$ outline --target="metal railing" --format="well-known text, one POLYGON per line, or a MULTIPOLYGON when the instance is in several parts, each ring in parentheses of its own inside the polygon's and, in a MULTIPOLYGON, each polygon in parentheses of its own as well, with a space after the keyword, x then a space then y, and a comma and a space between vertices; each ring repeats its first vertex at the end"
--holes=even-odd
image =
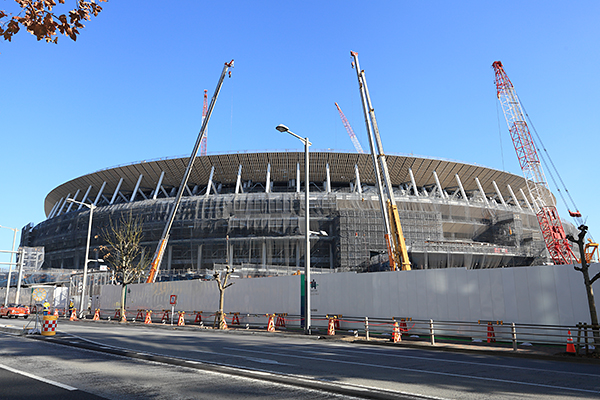
MULTIPOLYGON (((326 334, 333 318, 336 333, 366 340, 391 340, 396 323, 403 338, 411 341, 426 342, 434 346, 440 343, 469 344, 482 344, 507 348, 512 347, 513 351, 535 345, 563 347, 572 342, 578 355, 583 349, 587 354, 594 349, 594 328, 597 336, 599 327, 581 323, 575 326, 561 325, 546 325, 511 323, 487 320, 473 321, 441 321, 413 319, 409 317, 394 317, 386 318, 354 316, 345 316, 338 314, 312 315, 312 326, 313 334, 326 334)), ((206 328, 215 326, 217 312, 174 309, 151 310, 141 309, 126 309, 127 321, 143 323, 148 316, 151 322, 176 325, 181 314, 185 324, 206 328)), ((302 316, 285 313, 268 313, 226 312, 226 320, 229 328, 267 330, 270 317, 276 330, 302 331, 304 321, 302 316)), ((120 320, 120 310, 98 309, 98 317, 103 320, 120 320)), ((86 317, 90 319, 95 313, 91 313, 86 317)))

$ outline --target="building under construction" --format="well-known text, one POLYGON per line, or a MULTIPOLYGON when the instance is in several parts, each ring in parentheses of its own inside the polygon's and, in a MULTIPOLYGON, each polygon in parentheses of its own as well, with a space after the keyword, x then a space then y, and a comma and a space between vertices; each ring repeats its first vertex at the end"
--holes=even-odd
MULTIPOLYGON (((240 276, 260 276, 293 273, 304 268, 304 152, 264 152, 223 154, 198 157, 179 207, 160 273, 202 276, 227 263, 235 267, 240 276)), ((417 269, 458 267, 469 268, 489 268, 541 264, 549 261, 532 202, 527 198, 525 180, 520 176, 476 165, 430 158, 387 155, 387 161, 412 268, 417 269)), ((52 190, 45 199, 46 220, 35 226, 31 224, 23 229, 21 245, 46 247, 44 268, 74 269, 83 268, 88 225, 89 209, 65 200, 70 199, 95 205, 90 258, 97 258, 97 248, 102 242, 102 232, 125 213, 142 220, 146 252, 153 252, 159 240, 187 163, 188 158, 173 158, 138 163, 106 169, 73 179, 52 190)), ((387 256, 383 222, 371 156, 367 154, 332 152, 310 152, 310 231, 320 232, 311 239, 311 266, 316 271, 369 271, 386 269, 387 256)))

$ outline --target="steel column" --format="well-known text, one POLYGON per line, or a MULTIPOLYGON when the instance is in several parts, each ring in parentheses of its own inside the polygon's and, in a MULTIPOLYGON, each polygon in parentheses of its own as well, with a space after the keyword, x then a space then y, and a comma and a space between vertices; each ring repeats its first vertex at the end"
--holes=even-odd
POLYGON ((93 204, 93 205, 97 205, 98 202, 102 195, 104 189, 106 185, 106 181, 104 181, 97 195, 93 204))
POLYGON ((117 197, 120 188, 122 184, 124 179, 122 178, 121 177, 117 186, 109 203, 111 205, 112 205, 117 197))
POLYGON ((455 177, 455 178, 458 184, 462 195, 464 200, 468 203, 469 201, 463 186, 458 174, 456 172, 455 177))

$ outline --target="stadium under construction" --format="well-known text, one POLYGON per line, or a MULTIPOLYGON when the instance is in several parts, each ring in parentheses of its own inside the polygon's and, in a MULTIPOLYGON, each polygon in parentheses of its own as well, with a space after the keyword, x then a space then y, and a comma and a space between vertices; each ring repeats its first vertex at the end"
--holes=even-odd
MULTIPOLYGON (((294 273, 304 268, 304 152, 239 152, 198 157, 187 185, 183 189, 183 198, 173 226, 158 280, 170 279, 166 275, 202 277, 224 264, 233 265, 239 276, 265 276, 294 273)), ((524 178, 510 173, 466 163, 414 156, 388 155, 387 162, 412 268, 423 269, 460 267, 470 269, 536 265, 550 262, 545 245, 524 178)), ((98 258, 97 248, 102 244, 102 232, 124 214, 139 218, 143 225, 145 251, 154 252, 189 158, 183 157, 140 162, 106 169, 76 178, 55 188, 45 198, 46 221, 22 229, 21 246, 42 246, 46 249, 43 269, 83 269, 90 210, 66 199, 95 205, 90 258, 98 258)), ((357 153, 316 151, 310 153, 310 231, 319 232, 311 238, 311 267, 314 272, 353 271, 365 272, 389 269, 382 216, 371 155, 357 153)), ((575 232, 573 225, 565 224, 567 232, 575 232)))

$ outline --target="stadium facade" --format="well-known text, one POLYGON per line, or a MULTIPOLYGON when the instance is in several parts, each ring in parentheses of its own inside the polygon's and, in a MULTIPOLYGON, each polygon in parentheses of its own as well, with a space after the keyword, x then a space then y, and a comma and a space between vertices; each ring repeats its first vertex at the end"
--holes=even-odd
MULTIPOLYGON (((178 211, 161 269, 165 273, 209 274, 216 267, 229 262, 241 275, 261 276, 295 272, 304 268, 304 152, 247 152, 198 157, 178 211)), ((411 262, 414 269, 458 267, 473 269, 541 264, 549 261, 536 217, 526 196, 526 184, 522 177, 506 172, 466 163, 412 156, 390 155, 388 164, 411 262)), ((31 224, 23 228, 21 246, 45 246, 45 269, 77 269, 83 267, 89 214, 89 209, 66 199, 95 204, 90 258, 98 258, 95 251, 102 242, 102 232, 125 213, 142 220, 145 250, 154 253, 189 159, 185 157, 140 162, 106 169, 76 178, 57 187, 48 194, 45 200, 46 220, 36 225, 31 224)), ((310 153, 310 231, 323 232, 311 240, 311 265, 317 271, 363 271, 385 269, 386 247, 372 159, 368 154, 320 151, 310 153)))

